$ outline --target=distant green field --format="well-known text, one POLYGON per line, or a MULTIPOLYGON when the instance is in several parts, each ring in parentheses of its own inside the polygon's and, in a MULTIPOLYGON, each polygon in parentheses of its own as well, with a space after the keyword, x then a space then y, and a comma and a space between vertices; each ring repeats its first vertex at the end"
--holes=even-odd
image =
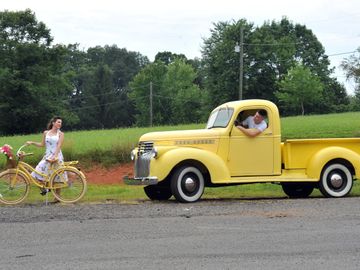
POLYGON ((282 139, 303 138, 319 138, 352 137, 360 137, 360 112, 350 112, 346 113, 306 116, 286 117, 281 119, 282 139))
MULTIPOLYGON (((200 129, 205 127, 205 124, 187 124, 189 125, 167 126, 140 128, 125 128, 105 130, 66 132, 66 124, 64 128, 65 134, 65 141, 63 149, 66 160, 80 160, 82 164, 89 166, 94 163, 110 166, 118 163, 129 162, 130 152, 137 144, 139 138, 142 134, 153 131, 192 129, 200 129)), ((281 119, 282 139, 300 138, 351 137, 360 137, 360 112, 352 112, 348 113, 308 116, 286 117, 281 119)), ((14 150, 23 144, 28 140, 37 141, 41 140, 41 134, 33 134, 20 136, 0 137, 0 146, 6 143, 13 146, 14 150)), ((32 164, 36 164, 41 159, 44 150, 32 146, 27 148, 27 151, 34 152, 34 156, 29 157, 27 161, 32 164)), ((5 157, 0 156, 0 166, 4 166, 5 157)))
MULTIPOLYGON (((143 134, 152 131, 177 130, 184 129, 194 129, 204 127, 204 124, 200 125, 196 124, 187 124, 189 125, 169 126, 164 126, 148 128, 125 128, 105 130, 80 131, 70 132, 66 132, 66 128, 64 129, 65 135, 64 145, 62 150, 67 161, 68 160, 80 160, 82 164, 89 166, 94 163, 101 164, 105 166, 110 166, 118 163, 129 162, 130 160, 130 152, 137 144, 139 137, 143 134)), ((35 141, 41 141, 43 135, 39 133, 40 134, 35 134, 18 136, 0 137, 0 145, 7 144, 12 146, 14 152, 28 140, 35 141)), ((33 152, 35 155, 27 157, 27 161, 31 164, 35 164, 41 159, 45 149, 38 148, 34 146, 29 146, 25 148, 26 152, 33 152)), ((5 156, 0 156, 0 166, 4 166, 5 156)))

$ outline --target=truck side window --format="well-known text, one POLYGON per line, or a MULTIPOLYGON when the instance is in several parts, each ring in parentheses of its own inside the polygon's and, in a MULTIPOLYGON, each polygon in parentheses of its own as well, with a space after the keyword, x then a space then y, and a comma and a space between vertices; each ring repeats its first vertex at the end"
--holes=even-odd
MULTIPOLYGON (((256 112, 260 110, 261 109, 252 109, 250 110, 244 110, 239 113, 236 119, 236 120, 238 124, 242 124, 249 116, 253 116, 257 113, 256 112)), ((266 122, 267 126, 268 128, 269 126, 269 120, 267 116, 264 120, 266 122)))

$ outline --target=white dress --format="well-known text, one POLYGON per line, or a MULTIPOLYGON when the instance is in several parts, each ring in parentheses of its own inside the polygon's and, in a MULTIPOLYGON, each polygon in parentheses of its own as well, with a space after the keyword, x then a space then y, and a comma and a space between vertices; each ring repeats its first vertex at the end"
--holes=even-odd
MULTIPOLYGON (((58 130, 58 132, 54 135, 49 136, 49 130, 47 133, 45 139, 45 145, 46 149, 44 157, 42 159, 36 167, 35 170, 42 173, 43 174, 47 175, 50 173, 49 169, 51 164, 45 159, 51 158, 54 156, 58 142, 59 142, 60 134, 60 130, 58 130)), ((31 175, 35 178, 40 181, 43 181, 43 176, 40 175, 35 172, 32 172, 31 175)), ((61 151, 58 154, 58 163, 63 163, 63 155, 61 151)))

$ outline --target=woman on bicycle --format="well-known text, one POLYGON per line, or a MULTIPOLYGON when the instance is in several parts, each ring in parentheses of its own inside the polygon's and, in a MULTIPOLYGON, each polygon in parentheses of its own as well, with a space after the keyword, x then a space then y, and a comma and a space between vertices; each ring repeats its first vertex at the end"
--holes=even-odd
MULTIPOLYGON (((49 174, 49 170, 51 163, 56 162, 63 163, 63 155, 61 149, 63 143, 64 137, 64 133, 60 129, 62 125, 62 118, 57 116, 51 119, 48 125, 47 130, 43 132, 43 137, 41 142, 37 142, 29 141, 26 142, 27 145, 34 145, 38 147, 45 147, 45 155, 36 167, 35 169, 40 172, 44 174, 49 174)), ((34 172, 30 174, 39 181, 43 181, 43 177, 34 172)), ((42 191, 42 194, 46 194, 46 191, 42 191)))

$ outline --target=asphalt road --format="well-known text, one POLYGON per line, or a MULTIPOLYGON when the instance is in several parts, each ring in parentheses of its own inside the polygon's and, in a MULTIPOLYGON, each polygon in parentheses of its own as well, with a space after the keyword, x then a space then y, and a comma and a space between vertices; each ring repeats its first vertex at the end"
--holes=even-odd
POLYGON ((283 199, 251 200, 205 200, 192 204, 180 204, 173 201, 162 203, 146 201, 135 204, 73 205, 30 205, 11 207, 0 207, 0 270, 63 269, 360 269, 360 198, 325 199, 321 198, 300 200, 283 199))

